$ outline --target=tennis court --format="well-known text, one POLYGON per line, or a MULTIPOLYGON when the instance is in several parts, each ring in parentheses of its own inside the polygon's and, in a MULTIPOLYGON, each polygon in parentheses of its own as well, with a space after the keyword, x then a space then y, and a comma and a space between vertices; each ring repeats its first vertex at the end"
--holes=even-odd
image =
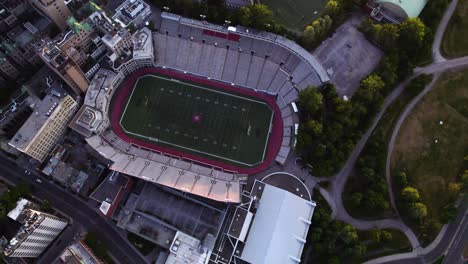
POLYGON ((251 167, 262 163, 265 158, 269 134, 274 112, 266 103, 243 95, 239 95, 223 90, 159 75, 154 74, 140 77, 135 85, 122 114, 120 124, 125 133, 129 136, 184 152, 223 161, 229 163, 251 167))

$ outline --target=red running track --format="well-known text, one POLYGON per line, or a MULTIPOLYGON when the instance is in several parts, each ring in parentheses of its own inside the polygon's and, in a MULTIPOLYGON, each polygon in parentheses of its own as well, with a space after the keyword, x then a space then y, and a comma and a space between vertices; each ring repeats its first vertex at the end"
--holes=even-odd
POLYGON ((175 156, 177 156, 224 169, 224 170, 233 171, 243 174, 256 174, 266 169, 272 163, 276 156, 282 143, 283 129, 283 124, 280 110, 276 103, 274 96, 249 90, 245 88, 236 87, 228 84, 191 75, 181 73, 174 70, 159 68, 145 68, 139 70, 128 77, 123 84, 116 92, 112 110, 111 122, 113 131, 123 140, 129 143, 149 149, 175 156), (207 158, 161 146, 139 139, 131 137, 124 133, 120 125, 120 119, 128 99, 131 93, 135 83, 138 78, 149 74, 158 74, 205 85, 209 87, 225 90, 245 95, 259 99, 267 103, 274 111, 272 130, 270 136, 264 161, 259 165, 252 167, 241 167, 219 161, 212 160, 207 158))

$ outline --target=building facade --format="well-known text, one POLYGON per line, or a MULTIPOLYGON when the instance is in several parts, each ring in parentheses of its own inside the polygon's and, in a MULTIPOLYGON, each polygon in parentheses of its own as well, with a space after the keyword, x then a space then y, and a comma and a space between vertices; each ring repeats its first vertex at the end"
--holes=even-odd
POLYGON ((20 72, 18 68, 9 61, 11 60, 8 59, 6 54, 0 51, 0 74, 4 76, 9 79, 16 79, 20 74, 20 72))
POLYGON ((88 88, 89 81, 85 74, 76 62, 73 60, 65 53, 61 50, 55 41, 47 41, 41 48, 39 52, 41 59, 45 62, 47 66, 51 69, 67 83, 73 90, 77 94, 81 94, 86 92, 88 88))
POLYGON ((8 213, 8 217, 19 222, 23 225, 19 230, 16 236, 10 240, 4 251, 4 254, 9 257, 17 257, 34 258, 38 257, 65 228, 68 224, 66 220, 60 218, 50 214, 44 213, 34 209, 35 205, 25 199, 18 200, 17 207, 8 213))
POLYGON ((66 130, 68 123, 74 115, 78 108, 77 102, 69 95, 64 95, 56 93, 47 95, 44 99, 38 103, 31 117, 27 120, 9 143, 9 145, 41 162, 45 160, 51 151, 62 137, 66 130))
POLYGON ((32 5, 51 19, 58 27, 62 31, 67 30, 67 25, 66 20, 72 15, 68 7, 66 6, 65 1, 61 0, 30 0, 32 5))

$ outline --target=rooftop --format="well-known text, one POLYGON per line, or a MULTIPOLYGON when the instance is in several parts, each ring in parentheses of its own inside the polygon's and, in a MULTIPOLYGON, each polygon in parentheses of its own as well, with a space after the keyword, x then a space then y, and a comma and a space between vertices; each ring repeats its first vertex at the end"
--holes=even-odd
MULTIPOLYGON (((46 215, 49 217, 54 217, 41 212, 34 209, 32 209, 38 207, 37 205, 25 199, 20 199, 17 203, 16 207, 8 213, 8 217, 21 223, 22 225, 18 231, 15 237, 11 239, 9 243, 4 250, 5 255, 10 255, 23 241, 27 239, 29 235, 33 233, 41 224, 44 219, 46 219, 46 215)), ((64 220, 63 222, 66 224, 64 220)), ((55 219, 59 220, 58 218, 55 219)))
POLYGON ((120 5, 120 6, 115 9, 115 14, 113 17, 116 21, 120 23, 123 27, 126 27, 132 23, 137 17, 143 13, 148 11, 149 9, 149 5, 142 0, 127 0, 120 5))
POLYGON ((89 197, 99 202, 107 201, 112 204, 116 199, 121 191, 126 188, 129 182, 129 178, 124 175, 114 171, 112 171, 98 187, 94 191, 89 197))
POLYGON ((59 258, 62 264, 73 264, 77 263, 84 264, 98 264, 103 263, 101 260, 97 259, 97 257, 83 244, 84 243, 80 241, 72 244, 66 248, 59 258))
POLYGON ((31 107, 35 110, 34 111, 30 118, 27 120, 9 143, 12 146, 18 149, 22 150, 26 148, 34 138, 38 132, 44 125, 49 119, 51 115, 59 105, 62 99, 66 94, 62 91, 54 91, 46 96, 42 101, 39 101, 31 107))
POLYGON ((107 114, 106 113, 109 106, 111 96, 116 84, 120 77, 115 73, 107 69, 101 68, 92 79, 87 91, 83 105, 71 121, 69 126, 76 131, 86 137, 90 137, 95 132, 99 129, 105 129, 106 127, 107 114))
POLYGON ((301 258, 303 248, 315 206, 315 203, 304 199, 285 190, 272 186, 257 181, 254 185, 253 190, 262 192, 255 215, 252 222, 241 256, 242 259, 251 263, 265 263, 272 264, 299 263, 301 258))
POLYGON ((133 43, 133 58, 137 59, 139 58, 153 56, 153 47, 152 43, 151 32, 148 28, 144 27, 132 35, 134 36, 133 37, 132 39, 133 43))
POLYGON ((170 249, 171 254, 168 257, 165 263, 168 264, 191 263, 194 264, 202 264, 207 263, 211 255, 211 249, 204 246, 201 241, 186 234, 181 232, 177 232, 170 249))

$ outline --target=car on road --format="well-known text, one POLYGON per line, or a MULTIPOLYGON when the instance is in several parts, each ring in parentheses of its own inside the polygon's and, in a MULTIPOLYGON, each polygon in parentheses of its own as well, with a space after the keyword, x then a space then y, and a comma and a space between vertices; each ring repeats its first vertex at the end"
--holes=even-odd
POLYGON ((41 183, 42 183, 42 180, 38 178, 37 177, 36 182, 41 183))
POLYGON ((31 172, 27 170, 26 169, 24 173, 28 175, 31 175, 31 172))

